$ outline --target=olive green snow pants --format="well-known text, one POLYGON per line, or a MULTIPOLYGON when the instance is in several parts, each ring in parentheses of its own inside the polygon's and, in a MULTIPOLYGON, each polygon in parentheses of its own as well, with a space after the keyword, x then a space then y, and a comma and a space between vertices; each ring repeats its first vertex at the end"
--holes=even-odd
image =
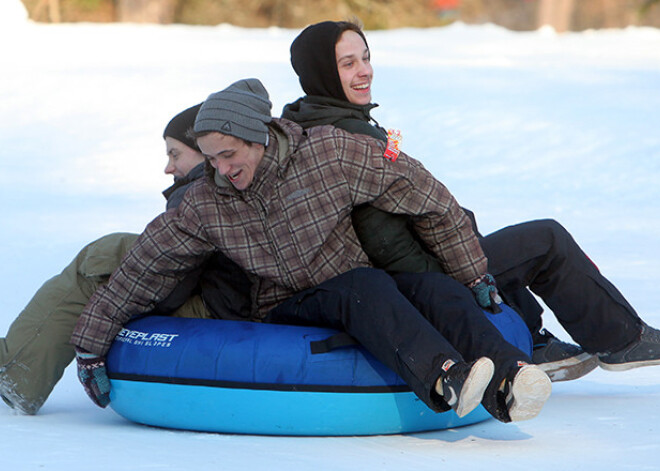
MULTIPOLYGON (((44 283, 10 327, 6 337, 0 339, 0 394, 8 404, 28 414, 35 414, 41 407, 75 356, 74 347, 69 340, 78 319, 93 293, 108 280, 138 236, 130 233, 113 233, 88 244, 62 272, 44 283)), ((195 296, 173 315, 184 317, 208 317, 200 296, 195 296)))

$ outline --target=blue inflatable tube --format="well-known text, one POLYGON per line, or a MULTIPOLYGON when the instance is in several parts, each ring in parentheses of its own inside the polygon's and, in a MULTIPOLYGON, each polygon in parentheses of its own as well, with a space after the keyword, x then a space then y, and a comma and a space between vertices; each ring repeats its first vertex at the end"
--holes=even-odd
MULTIPOLYGON (((343 334, 328 328, 265 324, 246 322, 149 316, 130 322, 118 335, 107 356, 108 373, 112 384, 111 406, 118 414, 134 422, 161 427, 212 432, 281 435, 361 435, 404 433, 451 428, 480 422, 491 416, 480 406, 462 419, 453 412, 435 413, 416 397, 399 376, 386 367, 359 345, 345 345, 343 334)), ((531 354, 531 338, 525 325, 517 314, 504 305, 504 313, 488 316, 507 339, 527 353, 531 354)))

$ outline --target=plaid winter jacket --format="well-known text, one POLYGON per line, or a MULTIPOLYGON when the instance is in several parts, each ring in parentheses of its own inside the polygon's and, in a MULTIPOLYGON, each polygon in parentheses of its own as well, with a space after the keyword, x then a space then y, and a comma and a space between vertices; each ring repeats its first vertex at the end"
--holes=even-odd
POLYGON ((447 274, 466 284, 487 272, 487 261, 465 215, 449 191, 417 161, 401 152, 394 161, 384 157, 385 143, 376 139, 351 134, 329 125, 305 130, 290 121, 274 119, 270 126, 270 142, 248 188, 240 192, 222 181, 222 177, 202 179, 189 190, 177 210, 164 213, 149 224, 108 284, 97 291, 85 309, 72 336, 72 343, 98 355, 104 355, 121 327, 131 316, 149 311, 175 287, 185 274, 201 264, 218 249, 244 269, 253 278, 253 311, 255 320, 292 295, 354 268, 370 265, 351 224, 351 209, 364 202, 391 213, 411 215, 415 230, 430 249, 438 256, 447 274))

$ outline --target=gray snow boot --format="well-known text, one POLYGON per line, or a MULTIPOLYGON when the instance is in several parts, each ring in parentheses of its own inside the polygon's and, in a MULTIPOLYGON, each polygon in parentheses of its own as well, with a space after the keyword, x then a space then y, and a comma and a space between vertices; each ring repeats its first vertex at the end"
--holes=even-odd
POLYGON ((612 353, 599 355, 598 360, 600 366, 604 369, 611 371, 623 371, 639 367, 647 366, 660 365, 660 331, 643 323, 640 338, 621 350, 612 353))
POLYGON ((543 328, 535 337, 532 361, 548 375, 553 382, 574 380, 586 375, 598 366, 598 360, 596 356, 586 352, 580 347, 576 345, 561 341, 543 328))

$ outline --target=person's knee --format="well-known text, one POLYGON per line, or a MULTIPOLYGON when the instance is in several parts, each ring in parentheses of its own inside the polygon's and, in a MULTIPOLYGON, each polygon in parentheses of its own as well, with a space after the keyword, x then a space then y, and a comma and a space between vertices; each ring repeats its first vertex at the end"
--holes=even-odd
POLYGON ((553 219, 543 219, 536 221, 536 224, 539 229, 551 234, 562 237, 568 236, 568 231, 557 221, 553 219))
POLYGON ((339 295, 342 299, 342 303, 348 303, 354 305, 368 306, 371 308, 381 306, 375 310, 384 309, 386 305, 395 304, 398 302, 397 298, 401 296, 397 288, 397 285, 392 277, 384 270, 372 268, 357 268, 343 275, 349 278, 347 284, 344 279, 341 284, 336 288, 339 295))
POLYGON ((570 234, 563 225, 553 219, 546 219, 538 221, 538 230, 542 232, 545 239, 549 241, 550 246, 550 250, 562 255, 566 255, 570 250, 571 247, 577 246, 577 245, 570 234))
POLYGON ((383 270, 374 268, 362 267, 351 270, 347 273, 350 277, 353 290, 363 293, 373 293, 382 289, 396 289, 396 285, 392 277, 383 270))
POLYGON ((137 239, 137 234, 127 233, 114 233, 102 237, 89 244, 82 250, 77 258, 78 267, 77 272, 85 278, 94 279, 103 279, 108 278, 119 265, 125 255, 137 239))

